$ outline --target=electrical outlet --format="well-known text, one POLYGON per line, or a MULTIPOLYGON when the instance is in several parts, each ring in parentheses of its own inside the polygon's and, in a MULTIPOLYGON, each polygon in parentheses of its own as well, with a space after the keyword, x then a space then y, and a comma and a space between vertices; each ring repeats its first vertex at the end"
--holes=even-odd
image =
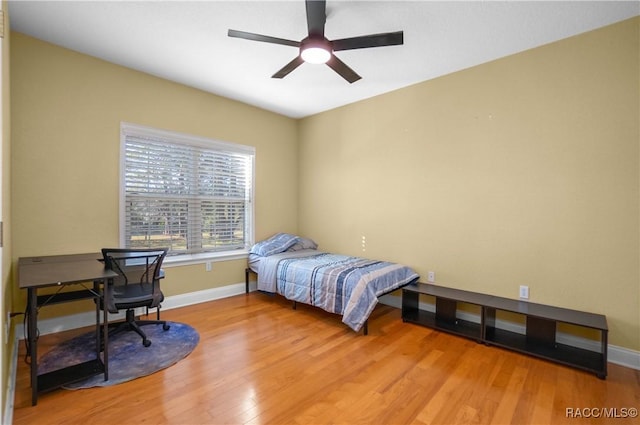
POLYGON ((205 268, 207 272, 210 272, 212 269, 212 263, 211 261, 207 261, 205 264, 205 268))
POLYGON ((521 285, 519 289, 519 295, 521 299, 529 299, 529 288, 530 287, 521 285))
POLYGON ((428 274, 427 280, 432 283, 435 282, 435 272, 433 271, 429 271, 428 274))

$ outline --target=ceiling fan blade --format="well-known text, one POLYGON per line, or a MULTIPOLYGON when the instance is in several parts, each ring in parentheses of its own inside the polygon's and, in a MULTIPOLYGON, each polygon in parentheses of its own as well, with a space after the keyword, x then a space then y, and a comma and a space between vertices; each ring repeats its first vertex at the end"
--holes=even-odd
POLYGON ((326 0, 306 0, 306 8, 308 31, 309 36, 314 35, 324 37, 324 31, 326 19, 326 0))
POLYGON ((332 53, 331 57, 327 63, 327 65, 331 68, 346 80, 350 83, 353 83, 362 78, 343 62, 334 55, 332 53))
POLYGON ((333 50, 336 51, 356 49, 364 48, 377 47, 396 45, 403 45, 403 31, 396 31, 398 32, 383 33, 336 40, 332 41, 333 50))
POLYGON ((228 34, 229 37, 241 38, 250 40, 270 43, 291 46, 296 47, 300 47, 300 42, 291 40, 268 36, 247 32, 229 29, 228 34))
POLYGON ((291 61, 273 75, 272 74, 272 78, 278 78, 280 79, 284 77, 294 70, 304 62, 304 61, 299 55, 291 61))

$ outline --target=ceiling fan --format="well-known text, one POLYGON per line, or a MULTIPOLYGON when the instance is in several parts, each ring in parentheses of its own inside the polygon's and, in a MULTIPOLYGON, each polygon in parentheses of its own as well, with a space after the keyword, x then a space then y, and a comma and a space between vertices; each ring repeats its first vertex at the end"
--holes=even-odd
POLYGON ((299 55, 274 74, 271 78, 282 78, 290 73, 304 62, 321 64, 325 63, 351 84, 361 78, 359 75, 334 55, 335 51, 387 46, 403 44, 403 31, 375 34, 335 40, 328 40, 324 34, 326 18, 326 0, 305 0, 308 31, 308 36, 300 41, 296 41, 247 32, 228 29, 228 36, 276 44, 299 47, 299 55))

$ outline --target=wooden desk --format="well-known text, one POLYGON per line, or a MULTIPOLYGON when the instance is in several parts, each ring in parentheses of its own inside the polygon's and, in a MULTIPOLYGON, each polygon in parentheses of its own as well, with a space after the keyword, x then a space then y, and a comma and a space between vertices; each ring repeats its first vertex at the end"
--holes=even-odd
POLYGON ((38 393, 52 390, 66 384, 102 373, 108 380, 108 320, 106 307, 103 312, 101 333, 100 306, 99 298, 108 296, 109 287, 108 282, 118 275, 115 272, 105 268, 103 263, 99 261, 103 256, 99 253, 20 258, 18 262, 18 278, 19 288, 28 290, 27 309, 27 328, 28 354, 31 360, 32 405, 36 405, 38 393), (78 300, 92 298, 96 300, 96 359, 43 374, 38 376, 37 343, 38 339, 37 322, 38 309, 43 306, 78 300), (83 286, 90 281, 92 286, 88 288, 38 296, 38 290, 49 287, 83 286), (103 349, 103 359, 100 358, 101 345, 103 349), (104 341, 100 340, 104 334, 104 341), (102 293, 99 291, 102 284, 102 293))

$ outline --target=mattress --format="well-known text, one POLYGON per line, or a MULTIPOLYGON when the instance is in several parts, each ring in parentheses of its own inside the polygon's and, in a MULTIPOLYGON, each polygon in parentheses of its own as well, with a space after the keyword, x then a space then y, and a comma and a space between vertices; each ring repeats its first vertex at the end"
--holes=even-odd
POLYGON ((356 331, 362 327, 378 301, 378 297, 417 280, 419 276, 409 267, 394 263, 328 253, 311 249, 283 252, 267 256, 254 256, 249 259, 250 268, 258 273, 258 289, 265 292, 278 293, 288 299, 322 308, 326 311, 342 315, 344 323, 356 331))

